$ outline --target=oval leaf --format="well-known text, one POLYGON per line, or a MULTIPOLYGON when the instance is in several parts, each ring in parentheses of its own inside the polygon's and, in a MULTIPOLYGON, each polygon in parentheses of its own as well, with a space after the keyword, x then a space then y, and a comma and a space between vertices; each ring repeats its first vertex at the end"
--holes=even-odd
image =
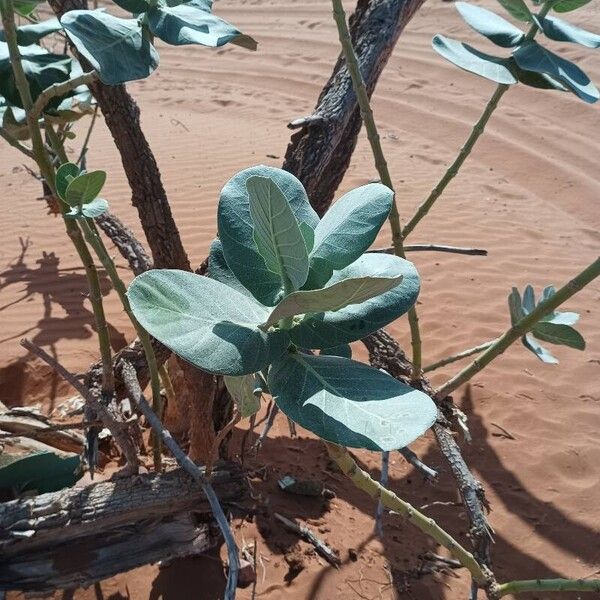
POLYGON ((229 376, 224 376, 224 382, 238 409, 239 413, 242 418, 252 417, 260 408, 260 400, 263 390, 257 389, 256 382, 256 377, 253 373, 239 377, 229 376))
POLYGON ((563 324, 558 324, 551 322, 538 322, 532 330, 533 335, 540 340, 559 345, 563 345, 580 350, 584 350, 586 345, 584 339, 579 332, 567 325, 563 324))
POLYGON ((326 348, 358 340, 389 323, 408 311, 415 304, 420 288, 420 280, 414 265, 408 261, 391 255, 377 254, 366 254, 344 269, 335 272, 329 283, 334 284, 347 279, 366 277, 385 277, 403 275, 401 283, 385 293, 358 304, 347 306, 335 312, 326 312, 308 316, 288 331, 292 340, 300 348, 326 348))
POLYGON ((109 207, 108 203, 105 199, 101 198, 97 198, 92 201, 83 205, 81 211, 84 216, 88 218, 95 218, 107 212, 109 207))
POLYGON ((148 77, 159 65, 159 56, 155 49, 142 33, 142 29, 137 19, 124 19, 112 16, 102 10, 73 10, 66 13, 61 19, 63 27, 80 54, 86 58, 97 72, 102 82, 108 85, 115 85, 148 77))
POLYGON ((526 348, 535 354, 539 359, 548 364, 557 364, 560 362, 553 355, 536 341, 532 335, 527 334, 521 338, 522 342, 526 348))
POLYGON ((242 375, 259 371, 268 364, 270 337, 259 329, 258 325, 266 320, 268 313, 267 309, 254 300, 215 280, 184 271, 163 269, 145 272, 134 279, 127 293, 134 314, 143 327, 153 336, 183 359, 206 371, 217 374, 242 375))
POLYGON ((150 7, 150 3, 145 0, 113 0, 118 6, 131 13, 136 15, 142 13, 146 12, 150 7))
POLYGON ((330 279, 333 271, 344 268, 359 258, 371 245, 389 214, 393 200, 393 191, 378 182, 362 186, 347 193, 331 206, 316 227, 315 232, 314 246, 310 256, 311 270, 307 284, 308 289, 320 288, 330 279))
POLYGON ((456 2, 455 6, 466 23, 477 32, 484 36, 497 45, 506 48, 514 47, 521 43, 525 37, 522 31, 503 18, 488 10, 465 2, 456 2))
POLYGON ((560 0, 552 5, 552 9, 557 12, 561 13, 568 12, 575 10, 589 3, 592 0, 560 0))
POLYGON ((470 72, 500 84, 515 84, 517 80, 510 70, 508 60, 483 53, 468 45, 438 34, 433 39, 432 45, 435 51, 446 59, 462 69, 470 72))
POLYGON ((591 48, 596 48, 600 47, 600 35, 577 27, 558 18, 549 16, 539 20, 544 33, 550 39, 562 42, 569 42, 576 43, 583 46, 591 48))
POLYGON ((268 385, 278 406, 289 418, 323 439, 343 446, 380 451, 398 449, 406 446, 422 435, 436 420, 437 408, 429 396, 402 383, 381 371, 348 359, 331 356, 313 356, 297 353, 287 353, 283 359, 275 364, 270 371, 268 385))
POLYGON ((530 22, 533 20, 532 15, 529 9, 523 0, 498 0, 498 1, 508 13, 518 20, 525 22, 530 22))
MULTIPOLYGON (((211 47, 218 47, 233 41, 240 36, 240 31, 227 22, 213 15, 199 6, 185 3, 173 7, 165 6, 156 6, 150 9, 147 14, 148 20, 152 33, 167 43, 173 45, 179 45, 198 44, 211 47)), ((256 41, 253 46, 256 48, 256 41)))
POLYGON ((65 201, 71 206, 77 206, 88 203, 97 198, 98 195, 102 189, 106 180, 106 172, 99 170, 80 174, 68 184, 65 193, 65 201))
POLYGON ((352 347, 348 344, 344 344, 330 348, 321 349, 319 355, 323 356, 325 355, 342 357, 343 358, 352 358, 352 347))
POLYGON ((298 223, 286 198, 283 193, 271 178, 260 176, 251 176, 246 182, 251 216, 254 228, 253 237, 260 253, 263 257, 267 268, 280 276, 285 288, 291 287, 295 290, 299 289, 306 282, 309 266, 307 248, 298 223))
POLYGON ((56 190, 61 199, 66 200, 66 190, 70 182, 80 174, 80 169, 75 163, 63 163, 58 169, 56 173, 56 190))
POLYGON ((230 287, 247 296, 253 296, 239 281, 227 265, 223 252, 221 241, 217 238, 211 243, 208 262, 208 277, 216 280, 230 287))
POLYGON ((263 304, 273 306, 281 296, 282 286, 280 276, 266 269, 264 260, 259 252, 253 237, 253 222, 251 217, 246 182, 249 178, 256 175, 271 178, 283 193, 299 223, 305 223, 314 229, 320 220, 310 205, 304 189, 300 181, 291 174, 280 169, 260 165, 244 170, 236 174, 224 187, 221 193, 218 209, 218 231, 227 264, 238 280, 263 304))
POLYGON ((586 102, 595 103, 600 97, 598 90, 583 71, 579 67, 544 48, 534 41, 528 41, 514 51, 513 56, 519 67, 527 71, 546 74, 566 85, 573 93, 586 102))
MULTIPOLYGON (((53 18, 42 21, 17 27, 17 42, 19 46, 27 46, 38 43, 43 37, 56 32, 62 30, 62 26, 57 18, 53 18)), ((5 36, 4 31, 0 31, 0 40, 5 42, 5 36)))
POLYGON ((381 277, 366 276, 366 277, 345 279, 325 288, 315 290, 297 291, 285 297, 275 308, 270 315, 265 327, 270 327, 283 318, 297 315, 330 311, 337 311, 349 305, 362 303, 369 299, 382 294, 397 286, 404 277, 400 272, 397 276, 381 277))

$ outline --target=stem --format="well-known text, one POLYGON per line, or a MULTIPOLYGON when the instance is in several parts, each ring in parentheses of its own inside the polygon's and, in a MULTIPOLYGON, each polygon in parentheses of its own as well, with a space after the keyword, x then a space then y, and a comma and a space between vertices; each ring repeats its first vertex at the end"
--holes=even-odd
MULTIPOLYGON (((384 488, 388 486, 389 470, 389 459, 390 451, 382 452, 381 463, 381 468, 380 485, 384 488)), ((384 535, 383 526, 383 516, 384 508, 383 503, 379 500, 376 508, 375 529, 380 538, 383 539, 384 535)))
MULTIPOLYGON (((7 44, 16 86, 20 95, 23 106, 26 112, 26 118, 32 143, 32 149, 35 160, 52 193, 56 195, 55 182, 55 172, 44 144, 38 119, 32 112, 33 102, 28 82, 23 69, 16 34, 16 28, 14 20, 14 9, 12 0, 0 0, 0 9, 7 44)), ((65 218, 66 207, 63 202, 59 201, 61 211, 66 230, 73 243, 85 269, 90 293, 90 298, 97 329, 103 368, 102 393, 105 400, 112 398, 114 390, 114 375, 112 367, 110 340, 102 302, 102 297, 97 272, 94 265, 93 260, 77 225, 73 220, 65 218)))
POLYGON ((527 592, 537 592, 541 591, 552 592, 583 591, 581 592, 600 592, 600 580, 591 580, 547 579, 540 579, 536 580, 530 580, 514 581, 498 585, 495 590, 499 598, 511 594, 515 594, 527 592))
POLYGON ((0 127, 0 135, 7 143, 15 148, 31 159, 34 159, 34 155, 32 151, 23 144, 9 133, 4 127, 0 127))
POLYGON ((407 502, 403 500, 371 478, 369 474, 360 469, 348 451, 344 448, 331 443, 325 442, 329 455, 346 475, 351 479, 355 486, 373 497, 378 497, 382 505, 404 517, 408 521, 448 550, 471 574, 474 580, 482 587, 486 587, 492 583, 490 577, 477 562, 472 554, 464 548, 431 518, 427 517, 407 502))
MULTIPOLYGON (((499 84, 487 104, 481 116, 474 126, 469 136, 454 161, 423 203, 418 208, 415 214, 408 222, 401 233, 405 238, 412 232, 420 221, 426 216, 433 205, 456 175, 471 152, 477 141, 484 131, 491 116, 497 107, 501 98, 510 86, 506 84, 499 84)), ((532 40, 538 31, 538 27, 534 21, 525 36, 525 40, 532 40)), ((547 0, 540 10, 539 17, 543 18, 550 10, 553 0, 547 0)))
MULTIPOLYGON (((367 92, 352 43, 343 7, 342 0, 333 0, 333 14, 337 27, 340 41, 347 66, 352 82, 375 162, 375 166, 379 174, 381 182, 394 192, 394 197, 389 217, 389 221, 392 233, 392 242, 395 255, 405 259, 405 252, 403 244, 403 236, 394 188, 382 148, 380 139, 367 92)), ((408 312, 408 318, 411 332, 412 356, 413 369, 411 376, 413 381, 418 379, 421 373, 422 347, 417 314, 414 305, 408 312)))
POLYGON ((530 313, 509 329, 500 337, 478 358, 435 391, 435 399, 440 400, 446 397, 461 385, 468 381, 485 367, 494 359, 505 351, 510 345, 532 329, 534 325, 546 315, 553 311, 600 275, 600 258, 597 258, 594 262, 556 292, 553 296, 542 302, 530 313))
MULTIPOLYGON (((488 252, 484 249, 459 247, 445 245, 429 244, 420 244, 408 245, 404 244, 404 252, 429 251, 480 256, 487 256, 488 252)), ((394 254, 394 247, 386 247, 367 250, 368 253, 379 253, 394 254)))
POLYGON ((441 367, 455 362, 462 359, 482 352, 487 349, 497 341, 497 339, 483 343, 477 346, 447 357, 429 365, 423 368, 423 372, 426 373, 437 369, 441 367))
POLYGON ((91 120, 90 124, 88 129, 78 158, 76 163, 80 168, 84 168, 85 160, 87 156, 88 146, 95 123, 97 118, 98 111, 98 107, 96 104, 91 120))
POLYGON ((97 79, 96 72, 87 72, 61 83, 56 83, 43 90, 30 108, 32 117, 39 118, 47 104, 52 98, 63 95, 73 90, 82 85, 86 85, 97 79))
MULTIPOLYGON (((162 402, 160 381, 156 358, 151 342, 150 336, 137 320, 132 312, 126 292, 126 288, 118 273, 114 262, 108 252, 91 219, 80 219, 79 222, 87 242, 94 250, 110 278, 113 286, 119 297, 125 311, 135 328, 145 353, 149 371, 153 402, 153 410, 157 415, 162 415, 162 402)), ((157 472, 162 471, 162 453, 160 436, 156 435, 152 438, 154 466, 157 472)))

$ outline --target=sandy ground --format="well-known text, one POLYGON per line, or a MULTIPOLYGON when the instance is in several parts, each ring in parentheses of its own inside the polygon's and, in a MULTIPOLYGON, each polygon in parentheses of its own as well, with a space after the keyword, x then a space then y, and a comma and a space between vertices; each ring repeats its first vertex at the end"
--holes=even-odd
MULTIPOLYGON (((475 257, 422 253, 411 255, 424 279, 419 305, 426 363, 493 338, 508 325, 506 297, 512 286, 561 284, 596 257, 600 244, 599 110, 564 94, 519 87, 506 94, 477 151, 410 241, 484 247, 490 255, 475 257)), ((600 503, 598 430, 600 423, 600 283, 595 282, 567 304, 582 315, 580 329, 589 344, 586 352, 556 348, 560 366, 546 366, 517 344, 456 396, 469 416, 474 442, 463 447, 467 458, 487 489, 496 541, 492 551, 499 580, 553 576, 590 577, 600 570, 600 503), (515 439, 497 436, 503 426, 515 439)), ((256 54, 232 47, 214 51, 185 47, 160 47, 161 67, 150 79, 129 86, 142 109, 144 129, 156 153, 175 216, 193 264, 201 262, 215 233, 215 208, 220 188, 237 170, 258 163, 280 166, 289 136, 286 123, 310 112, 338 54, 337 38, 327 1, 220 0, 215 10, 260 41, 256 54)), ((465 599, 469 581, 464 574, 441 574, 415 582, 405 572, 418 565, 417 554, 436 548, 417 531, 389 515, 383 542, 372 534, 374 504, 329 469, 320 444, 303 431, 291 442, 282 419, 254 466, 266 465, 266 480, 256 477, 257 492, 287 515, 307 521, 344 558, 344 566, 336 571, 311 554, 308 546, 266 521, 235 523, 239 544, 257 542, 262 559, 257 588, 258 598, 370 598, 465 599), (277 478, 287 473, 300 477, 319 477, 338 495, 331 503, 287 497, 277 489, 277 478), (290 564, 299 560, 304 568, 289 582, 290 564), (349 548, 357 550, 357 562, 349 560, 349 548)), ((68 367, 82 372, 97 356, 90 304, 84 299, 85 279, 59 220, 46 215, 38 184, 24 170, 21 156, 3 144, 0 183, 5 209, 0 224, 0 399, 9 404, 42 402, 47 409, 71 392, 22 350, 17 341, 25 335, 50 350, 68 367)), ((374 106, 403 216, 411 215, 451 161, 493 90, 493 84, 452 67, 431 51, 430 38, 439 31, 485 46, 461 22, 451 4, 430 0, 407 27, 378 85, 374 106)), ((62 598, 151 599, 218 598, 222 575, 215 560, 193 559, 161 570, 153 565, 62 598)), ((426 483, 397 454, 392 459, 391 488, 418 506, 441 500, 427 512, 465 541, 467 524, 446 469, 435 487, 426 483)), ((88 166, 109 171, 106 193, 113 211, 140 234, 121 165, 103 123, 94 133, 88 166)), ((363 133, 339 194, 377 177, 363 133)), ((106 280, 106 304, 115 349, 132 338, 132 330, 106 280)), ((593 52, 565 44, 553 45, 600 83, 600 60, 593 52)), ((430 464, 443 467, 442 459, 428 435, 414 447, 430 464)), ((576 24, 600 24, 600 7, 594 2, 571 18, 576 24)), ((390 327, 404 345, 409 343, 405 318, 390 327)), ((455 364, 436 372, 433 381, 440 384, 459 367, 455 364)), ((378 456, 359 452, 360 459, 377 474, 378 456)))

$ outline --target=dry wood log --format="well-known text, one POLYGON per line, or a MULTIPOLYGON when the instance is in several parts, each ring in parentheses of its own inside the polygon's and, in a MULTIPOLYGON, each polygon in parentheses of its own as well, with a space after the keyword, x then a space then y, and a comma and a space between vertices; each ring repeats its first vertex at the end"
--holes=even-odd
MULTIPOLYGON (((301 180, 316 211, 321 215, 327 210, 348 167, 362 122, 356 98, 344 60, 340 56, 329 80, 321 92, 315 109, 310 117, 292 122, 292 128, 303 127, 292 136, 286 152, 283 168, 291 172, 301 180)), ((350 18, 350 33, 369 96, 373 93, 380 75, 403 29, 425 0, 359 0, 355 12, 350 18)))
MULTIPOLYGON (((27 499, 0 504, 0 590, 48 591, 85 585, 136 567, 163 559, 203 552, 216 545, 219 536, 210 529, 211 513, 208 502, 200 486, 180 468, 159 476, 142 475, 98 483, 82 488, 72 488, 27 499)), ((220 463, 214 469, 211 482, 222 504, 242 502, 247 492, 245 478, 239 466, 229 463, 220 463)))

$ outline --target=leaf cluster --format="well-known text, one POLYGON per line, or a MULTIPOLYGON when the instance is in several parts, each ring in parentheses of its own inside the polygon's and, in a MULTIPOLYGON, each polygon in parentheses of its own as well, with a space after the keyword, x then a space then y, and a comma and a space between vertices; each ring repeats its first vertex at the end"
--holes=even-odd
MULTIPOLYGON (((460 41, 438 34, 433 39, 433 47, 440 55, 460 68, 500 84, 513 85, 519 82, 532 87, 572 92, 584 102, 595 103, 600 97, 598 90, 587 75, 574 63, 561 57, 533 39, 533 35, 525 32, 502 17, 489 10, 462 1, 455 4, 463 20, 473 29, 499 47, 511 49, 511 55, 507 57, 488 54, 460 41)), ((600 44, 600 35, 577 27, 558 17, 546 15, 546 10, 538 13, 531 10, 523 0, 498 0, 504 9, 515 19, 523 23, 528 23, 550 40, 573 43, 589 48, 598 48, 600 44)), ((569 12, 586 4, 591 0, 548 0, 553 11, 560 13, 569 12)))
POLYGON ((70 218, 94 218, 100 216, 108 210, 108 203, 105 199, 98 197, 106 180, 106 173, 100 170, 88 172, 81 169, 74 163, 64 163, 58 169, 56 175, 56 189, 59 196, 72 209, 65 215, 70 218))
POLYGON ((284 414, 324 439, 347 446, 384 450, 403 447, 423 433, 435 421, 436 407, 428 396, 375 369, 351 360, 348 345, 405 314, 416 301, 421 280, 411 262, 391 255, 365 254, 390 212, 394 193, 379 183, 367 184, 344 195, 321 220, 311 207, 302 184, 287 171, 259 165, 237 173, 222 189, 218 210, 218 239, 212 243, 209 261, 209 278, 178 270, 153 270, 136 277, 127 292, 134 315, 147 331, 181 357, 205 371, 228 376, 226 380, 244 415, 257 408, 256 389, 270 390, 284 414), (312 350, 322 350, 318 357, 312 350))

